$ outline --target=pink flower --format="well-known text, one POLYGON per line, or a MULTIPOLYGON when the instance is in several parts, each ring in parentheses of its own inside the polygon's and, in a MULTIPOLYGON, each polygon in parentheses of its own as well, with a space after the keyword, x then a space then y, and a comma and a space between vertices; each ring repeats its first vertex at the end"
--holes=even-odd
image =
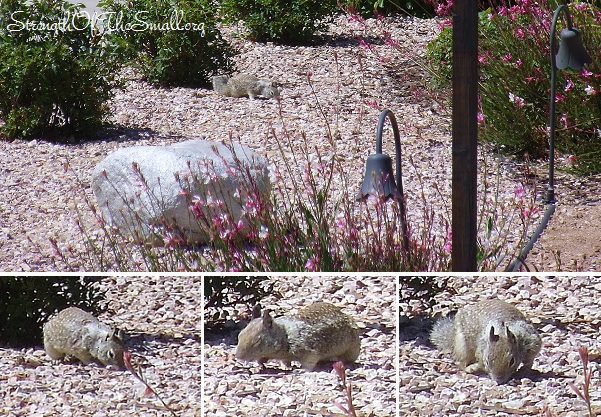
POLYGON ((386 31, 384 31, 385 43, 387 46, 392 47, 396 47, 399 45, 399 41, 394 39, 390 33, 386 31))
POLYGON ((373 46, 366 43, 364 39, 362 38, 359 39, 360 46, 367 50, 369 50, 373 48, 373 46))
POLYGON ((438 3, 436 9, 436 14, 441 17, 448 16, 450 16, 452 12, 453 5, 453 1, 451 0, 445 0, 447 1, 442 0, 444 1, 438 3))
POLYGON ((510 92, 508 94, 510 102, 516 104, 517 108, 521 108, 525 106, 525 100, 522 98, 510 92))
POLYGON ((525 197, 525 190, 523 186, 519 186, 514 189, 514 195, 516 198, 521 200, 522 199, 525 197))
POLYGON ((519 27, 516 31, 516 37, 521 39, 525 38, 525 36, 524 31, 520 28, 519 27))
POLYGON ((310 272, 315 272, 316 270, 316 262, 314 258, 309 258, 306 263, 305 266, 306 270, 310 272))
POLYGON ((536 207, 532 207, 530 208, 526 207, 522 212, 523 217, 525 218, 529 218, 533 215, 537 213, 540 210, 536 207))
POLYGON ((452 20, 453 19, 447 19, 440 21, 438 24, 438 30, 441 31, 446 27, 453 27, 452 20))
POLYGON ((565 100, 566 98, 566 96, 561 94, 562 93, 557 92, 555 102, 557 103, 565 100))
POLYGON ((367 105, 372 108, 377 109, 378 107, 377 101, 370 101, 366 100, 365 103, 367 105))
POLYGON ((564 91, 569 91, 574 87, 574 83, 570 80, 572 79, 567 79, 566 86, 564 87, 564 91))

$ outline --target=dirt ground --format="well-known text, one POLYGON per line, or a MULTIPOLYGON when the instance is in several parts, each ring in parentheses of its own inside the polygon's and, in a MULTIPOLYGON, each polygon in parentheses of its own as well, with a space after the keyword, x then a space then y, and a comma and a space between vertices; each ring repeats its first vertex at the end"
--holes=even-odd
POLYGON ((556 180, 557 187, 556 191, 557 203, 555 212, 551 218, 548 226, 528 257, 528 267, 533 271, 567 271, 571 272, 594 271, 600 271, 601 264, 601 187, 599 183, 601 176, 579 177, 568 174, 560 174, 556 180))

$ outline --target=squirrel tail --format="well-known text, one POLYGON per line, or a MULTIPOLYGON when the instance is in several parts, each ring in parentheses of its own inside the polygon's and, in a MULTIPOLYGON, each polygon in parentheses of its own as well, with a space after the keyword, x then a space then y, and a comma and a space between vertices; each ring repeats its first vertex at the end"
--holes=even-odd
POLYGON ((445 318, 439 319, 434 325, 432 330, 430 334, 430 341, 438 348, 442 350, 452 350, 454 343, 454 318, 446 317, 445 318))

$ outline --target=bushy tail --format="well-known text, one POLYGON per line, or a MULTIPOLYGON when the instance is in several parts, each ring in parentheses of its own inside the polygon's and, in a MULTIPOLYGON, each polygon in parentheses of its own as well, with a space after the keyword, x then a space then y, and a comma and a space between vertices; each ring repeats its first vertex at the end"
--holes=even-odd
POLYGON ((446 317, 445 318, 439 319, 434 325, 432 330, 430 334, 430 340, 435 346, 441 350, 452 350, 454 343, 454 318, 446 317))

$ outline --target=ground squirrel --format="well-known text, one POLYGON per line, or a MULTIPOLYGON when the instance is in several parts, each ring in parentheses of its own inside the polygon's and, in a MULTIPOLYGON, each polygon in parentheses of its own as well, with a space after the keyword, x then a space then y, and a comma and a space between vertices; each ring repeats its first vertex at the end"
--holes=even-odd
POLYGON ((360 353, 360 340, 355 322, 351 317, 341 312, 339 308, 331 304, 322 302, 317 302, 300 310, 296 315, 273 318, 268 310, 261 312, 257 308, 253 313, 254 319, 239 333, 236 357, 242 360, 257 360, 262 366, 267 359, 279 359, 289 367, 292 360, 299 361, 304 369, 310 370, 314 369, 318 362, 338 360, 348 363, 354 363, 360 353))
POLYGON ((104 365, 114 365, 122 369, 124 365, 123 355, 124 347, 122 336, 118 336, 117 331, 109 326, 101 322, 91 314, 76 307, 70 307, 61 311, 49 319, 43 326, 43 335, 45 351, 54 360, 62 359, 66 356, 72 356, 87 364, 98 361, 104 365))
POLYGON ((444 318, 435 323, 430 338, 433 344, 442 350, 451 350, 455 358, 464 370, 471 373, 483 371, 489 374, 492 379, 499 383, 507 382, 515 373, 522 362, 524 370, 529 370, 541 348, 541 339, 532 323, 515 307, 501 300, 487 300, 463 307, 457 313, 454 319, 444 318))
POLYGON ((266 98, 279 97, 280 92, 277 86, 271 81, 264 79, 260 79, 254 76, 246 74, 239 74, 232 77, 224 76, 214 76, 212 81, 214 90, 222 95, 232 97, 245 97, 247 96, 252 99, 260 95, 266 98))

